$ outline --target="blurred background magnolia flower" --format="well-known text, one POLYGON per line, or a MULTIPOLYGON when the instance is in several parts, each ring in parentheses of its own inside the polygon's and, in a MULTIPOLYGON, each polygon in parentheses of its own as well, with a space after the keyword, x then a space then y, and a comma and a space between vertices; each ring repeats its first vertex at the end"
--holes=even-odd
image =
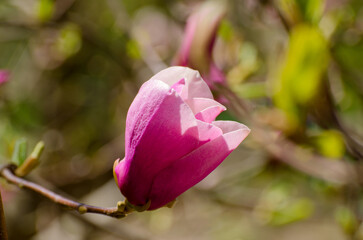
POLYGON ((9 72, 5 70, 0 70, 0 85, 8 81, 9 77, 9 72))
POLYGON ((177 55, 174 63, 175 65, 186 66, 196 69, 200 72, 209 86, 213 86, 214 83, 224 83, 226 79, 224 73, 217 67, 213 58, 213 49, 215 42, 218 29, 222 20, 226 13, 226 7, 221 1, 206 1, 197 8, 188 18, 181 47, 177 55))

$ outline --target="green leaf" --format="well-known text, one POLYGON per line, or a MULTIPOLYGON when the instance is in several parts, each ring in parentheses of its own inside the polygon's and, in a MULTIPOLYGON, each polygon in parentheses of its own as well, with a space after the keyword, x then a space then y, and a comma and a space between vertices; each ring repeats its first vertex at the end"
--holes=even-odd
POLYGON ((291 96, 297 103, 306 104, 315 97, 319 91, 319 87, 322 80, 322 76, 326 69, 328 62, 329 56, 327 43, 322 34, 317 28, 305 25, 301 25, 294 29, 291 35, 290 41, 290 45, 284 68, 282 72, 281 80, 286 86, 291 94, 291 96))
POLYGON ((36 9, 36 13, 37 17, 41 22, 45 22, 51 19, 53 15, 54 11, 54 4, 53 0, 40 0, 37 2, 36 9))
POLYGON ((307 218, 311 216, 313 212, 313 205, 310 199, 301 198, 303 199, 298 199, 294 201, 292 201, 286 206, 285 207, 274 212, 271 219, 271 223, 274 225, 283 225, 302 220, 307 218))
POLYGON ((131 58, 136 59, 140 59, 141 57, 141 53, 138 42, 134 40, 129 40, 126 44, 126 49, 127 53, 131 58))
POLYGON ((310 199, 304 198, 296 198, 292 197, 294 188, 293 185, 282 182, 278 182, 273 185, 265 190, 261 197, 260 201, 257 207, 258 215, 256 215, 266 222, 272 225, 278 226, 287 224, 309 218, 313 214, 314 210, 314 205, 310 199))
POLYGON ((349 208, 341 206, 342 207, 337 208, 334 215, 335 215, 335 219, 341 226, 346 233, 353 233, 356 231, 358 224, 358 223, 354 215, 354 214, 349 208))
POLYGON ((323 14, 325 4, 325 0, 296 0, 298 5, 299 5, 301 13, 302 14, 305 21, 315 24, 319 23, 320 20, 323 14))
POLYGON ((18 167, 15 171, 15 174, 20 177, 23 177, 30 173, 39 163, 39 159, 43 151, 44 147, 44 143, 45 142, 41 141, 37 143, 37 144, 30 155, 23 163, 22 165, 18 167))
POLYGON ((226 20, 222 20, 218 30, 218 36, 220 36, 223 40, 227 41, 231 40, 234 34, 232 25, 231 24, 231 23, 226 20))
POLYGON ((39 141, 34 148, 31 154, 30 153, 30 157, 35 159, 39 159, 40 157, 43 152, 45 145, 43 141, 39 141))
POLYGON ((314 210, 314 206, 311 200, 306 198, 296 198, 292 197, 294 188, 293 185, 288 184, 280 182, 273 185, 269 188, 265 190, 261 197, 260 201, 257 207, 258 215, 261 219, 272 225, 283 225, 298 221, 309 218, 313 214, 314 210))
POLYGON ((278 0, 277 5, 283 16, 287 19, 288 23, 292 26, 304 22, 311 24, 317 25, 322 17, 323 15, 325 4, 325 0, 278 0))
POLYGON ((13 153, 12 158, 12 162, 18 166, 21 166, 27 157, 27 140, 24 138, 17 140, 15 144, 13 153))
POLYGON ((82 45, 81 31, 80 30, 78 26, 74 24, 66 24, 60 31, 59 37, 56 44, 56 49, 60 54, 66 58, 67 58, 77 53, 80 49, 82 45))
POLYGON ((299 25, 292 30, 289 43, 289 46, 286 57, 282 65, 280 73, 275 82, 273 90, 274 92, 274 101, 277 107, 284 111, 288 119, 291 119, 291 125, 294 126, 300 121, 304 121, 302 113, 306 106, 312 103, 312 102, 319 93, 324 73, 325 73, 329 60, 329 53, 328 44, 321 32, 317 27, 306 25, 299 25))
POLYGON ((344 139, 341 133, 337 131, 333 130, 327 130, 322 132, 317 136, 313 138, 314 142, 314 143, 318 150, 321 154, 327 157, 334 158, 339 158, 343 156, 345 152, 345 148, 344 139))

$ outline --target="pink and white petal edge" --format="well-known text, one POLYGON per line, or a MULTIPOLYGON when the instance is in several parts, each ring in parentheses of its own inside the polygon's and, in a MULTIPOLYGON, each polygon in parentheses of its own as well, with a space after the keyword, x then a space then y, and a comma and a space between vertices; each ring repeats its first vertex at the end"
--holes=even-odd
POLYGON ((208 86, 204 80, 203 80, 198 71, 190 69, 191 68, 177 66, 173 66, 161 71, 152 77, 150 80, 158 80, 162 81, 166 83, 170 86, 172 86, 181 79, 184 78, 186 83, 181 96, 184 101, 188 101, 192 99, 197 97, 202 98, 208 98, 213 99, 213 96, 208 86))
POLYGON ((150 194, 151 204, 149 210, 156 209, 164 205, 173 200, 181 194, 202 180, 213 171, 216 167, 220 165, 229 154, 246 138, 250 131, 245 125, 230 121, 217 121, 215 126, 221 127, 224 134, 206 143, 187 155, 171 164, 170 166, 159 173, 154 180, 150 194))

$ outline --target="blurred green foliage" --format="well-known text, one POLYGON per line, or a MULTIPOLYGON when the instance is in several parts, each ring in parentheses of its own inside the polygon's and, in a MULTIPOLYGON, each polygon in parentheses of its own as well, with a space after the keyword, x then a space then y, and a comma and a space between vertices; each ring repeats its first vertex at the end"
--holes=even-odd
MULTIPOLYGON (((124 156, 124 129, 127 110, 142 83, 159 70, 171 65, 180 47, 187 18, 202 1, 197 0, 179 1, 153 0, 142 1, 126 0, 61 0, 1 0, 0 5, 0 68, 11 71, 11 80, 0 86, 0 163, 14 162, 19 166, 27 157, 27 147, 43 139, 46 146, 41 164, 31 175, 41 182, 77 199, 87 202, 110 206, 122 198, 112 178, 112 165, 114 160, 124 156)), ((219 116, 218 120, 236 120, 244 123, 248 117, 255 120, 247 126, 255 126, 260 123, 275 131, 272 139, 285 138, 314 155, 335 163, 362 163, 363 125, 363 0, 300 0, 252 1, 229 0, 225 2, 228 11, 218 30, 212 55, 216 64, 226 75, 230 92, 214 90, 217 100, 232 107, 219 116), (240 111, 239 100, 250 110, 245 120, 235 113, 240 111)), ((23 191, 18 192, 1 181, 0 186, 5 199, 10 239, 98 239, 243 239, 260 240, 314 239, 344 240, 359 236, 363 209, 361 202, 361 188, 357 186, 344 186, 309 176, 276 160, 265 151, 269 144, 261 145, 251 135, 211 176, 181 197, 174 208, 134 215, 122 221, 94 221, 90 218, 79 218, 67 213, 34 194, 23 191)), ((293 151, 282 145, 281 151, 293 151)))
POLYGON ((297 24, 303 22, 314 24, 317 24, 321 18, 324 11, 325 4, 325 0, 278 0, 277 2, 282 12, 286 17, 290 24, 297 24))
POLYGON ((305 219, 309 217, 313 214, 314 210, 314 206, 310 199, 304 198, 292 198, 291 195, 294 190, 292 185, 281 182, 282 183, 277 183, 266 189, 262 195, 259 203, 257 207, 257 211, 262 219, 268 222, 273 225, 277 225, 277 226, 286 224, 305 219))
POLYGON ((328 62, 328 47, 326 41, 318 28, 306 25, 297 25, 292 31, 289 43, 289 47, 286 58, 283 63, 280 77, 276 81, 274 88, 274 98, 277 107, 281 108, 284 112, 290 123, 293 132, 301 123, 299 121, 304 121, 305 117, 304 109, 307 104, 311 104, 311 101, 318 95, 323 79, 323 75, 326 69, 328 62))
POLYGON ((52 0, 37 0, 36 9, 36 13, 37 17, 41 22, 45 22, 49 21, 52 17, 54 13, 54 1, 52 0))
POLYGON ((59 33, 59 37, 57 40, 56 44, 56 48, 60 55, 62 55, 66 58, 67 58, 73 55, 79 51, 81 47, 82 41, 79 27, 77 25, 71 24, 67 24, 69 25, 66 25, 61 29, 59 33))
POLYGON ((327 131, 321 131, 319 135, 315 136, 313 140, 316 147, 319 152, 324 156, 337 159, 343 157, 345 153, 344 139, 341 133, 337 131, 333 130, 329 130, 327 131))
POLYGON ((338 223, 343 227, 344 231, 345 231, 350 234, 355 232, 357 228, 358 223, 355 217, 353 212, 348 208, 343 206, 339 206, 335 211, 335 218, 338 223))

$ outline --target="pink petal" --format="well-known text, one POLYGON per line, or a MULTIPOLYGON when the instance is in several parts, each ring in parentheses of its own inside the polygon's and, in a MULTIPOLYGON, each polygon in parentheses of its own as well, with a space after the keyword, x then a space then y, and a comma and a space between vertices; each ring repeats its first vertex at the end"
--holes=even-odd
POLYGON ((218 115, 223 111, 226 109, 219 106, 213 106, 203 110, 195 115, 196 119, 209 123, 213 122, 218 115))
POLYGON ((204 98, 194 98, 189 102, 189 106, 190 106, 197 119, 206 122, 210 123, 215 120, 215 119, 221 112, 227 110, 224 106, 212 99, 204 98))
POLYGON ((249 133, 250 131, 247 127, 242 124, 235 124, 234 122, 224 121, 217 121, 215 126, 220 126, 223 128, 224 134, 203 145, 184 157, 175 161, 168 167, 161 171, 156 177, 153 182, 152 189, 149 196, 151 203, 149 210, 153 210, 162 206, 173 200, 188 189, 196 184, 206 177, 210 173, 238 146, 249 133))
POLYGON ((216 121, 212 122, 212 124, 220 128, 222 131, 225 137, 226 142, 230 149, 234 150, 243 140, 247 137, 251 130, 246 126, 243 124, 237 122, 231 121, 216 121))
POLYGON ((171 88, 172 88, 180 95, 185 85, 185 79, 183 78, 181 79, 177 82, 172 85, 171 88))
POLYGON ((190 105, 189 105, 192 110, 194 114, 196 114, 208 108, 213 107, 218 107, 223 110, 222 111, 226 110, 226 109, 223 105, 216 101, 212 99, 206 98, 194 98, 190 101, 190 105))
POLYGON ((150 80, 158 80, 162 81, 166 83, 170 86, 172 86, 181 79, 185 79, 185 86, 181 94, 181 98, 185 101, 189 101, 192 99, 197 97, 202 98, 208 98, 213 99, 213 96, 207 84, 201 77, 198 71, 193 70, 189 68, 183 67, 174 66, 161 71, 152 77, 150 80))
POLYGON ((224 135, 223 134, 222 130, 218 127, 212 124, 197 120, 199 136, 200 143, 201 145, 214 139, 222 135, 224 135))
POLYGON ((198 138, 199 136, 197 122, 191 109, 185 104, 177 93, 162 81, 155 80, 146 82, 142 87, 131 105, 127 115, 126 128, 126 148, 125 159, 117 169, 116 174, 121 191, 128 199, 132 204, 141 205, 146 203, 152 182, 156 174, 176 160, 194 150, 199 144, 198 138))

